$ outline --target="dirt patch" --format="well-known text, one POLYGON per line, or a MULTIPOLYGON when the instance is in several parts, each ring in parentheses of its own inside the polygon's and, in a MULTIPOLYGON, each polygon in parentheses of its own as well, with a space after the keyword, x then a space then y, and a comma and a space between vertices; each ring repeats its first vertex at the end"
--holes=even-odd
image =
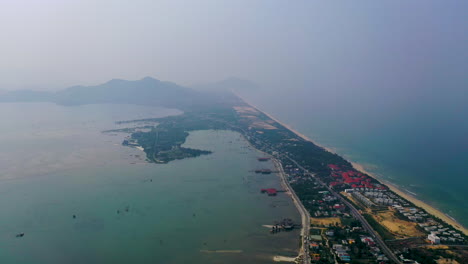
POLYGON ((317 226, 325 225, 326 226, 332 225, 336 225, 337 222, 341 227, 341 219, 338 217, 329 217, 327 218, 310 218, 311 222, 312 225, 317 226))
POLYGON ((264 129, 271 130, 277 129, 276 127, 269 124, 265 122, 261 121, 256 121, 252 123, 252 127, 260 129, 264 129))
POLYGON ((243 115, 240 117, 244 118, 251 119, 255 120, 259 118, 257 116, 249 115, 243 115))
POLYGON ((437 260, 437 263, 440 264, 458 264, 460 263, 455 260, 449 259, 441 258, 437 260))
POLYGON ((424 233, 417 229, 417 224, 409 221, 402 220, 396 217, 392 211, 384 211, 373 214, 374 219, 377 221, 398 238, 420 237, 424 237, 425 235, 424 233))
POLYGON ((431 246, 427 246, 424 248, 433 249, 442 249, 446 250, 449 249, 449 246, 445 245, 429 245, 431 246))
POLYGON ((259 113, 255 108, 248 106, 234 106, 236 107, 232 107, 240 114, 246 114, 255 115, 259 113))
POLYGON ((234 107, 235 111, 241 116, 239 117, 246 119, 246 121, 250 124, 252 128, 259 129, 270 130, 274 130, 278 128, 272 125, 276 122, 272 120, 270 120, 264 121, 259 118, 259 111, 252 107, 244 106, 238 106, 234 107))

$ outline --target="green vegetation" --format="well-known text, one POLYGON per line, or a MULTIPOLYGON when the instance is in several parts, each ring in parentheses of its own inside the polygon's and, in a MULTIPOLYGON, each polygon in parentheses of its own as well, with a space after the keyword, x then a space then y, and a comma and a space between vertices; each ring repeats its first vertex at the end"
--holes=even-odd
POLYGON ((139 145, 143 147, 148 159, 149 160, 156 163, 166 163, 173 160, 186 158, 209 154, 212 152, 210 151, 202 150, 180 147, 185 141, 189 133, 180 128, 165 129, 157 127, 152 129, 150 132, 136 132, 131 135, 131 138, 136 141, 139 145))
POLYGON ((443 257, 449 259, 453 259, 453 255, 449 254, 444 250, 432 250, 413 248, 415 249, 410 249, 402 255, 407 258, 414 260, 420 263, 435 264, 438 262, 436 261, 439 257, 443 257))
POLYGON ((157 163, 167 163, 173 160, 195 157, 202 155, 210 154, 211 151, 202 150, 187 148, 181 146, 185 141, 190 131, 203 130, 231 130, 240 131, 239 127, 236 126, 237 120, 234 109, 228 108, 223 108, 213 105, 203 110, 192 111, 180 115, 158 118, 143 119, 117 122, 121 124, 139 123, 143 122, 148 123, 157 123, 157 126, 142 126, 134 128, 125 129, 110 130, 110 132, 131 132, 131 142, 125 140, 123 145, 130 145, 143 147, 148 160, 157 163), (138 131, 137 128, 151 128, 149 132, 138 131))

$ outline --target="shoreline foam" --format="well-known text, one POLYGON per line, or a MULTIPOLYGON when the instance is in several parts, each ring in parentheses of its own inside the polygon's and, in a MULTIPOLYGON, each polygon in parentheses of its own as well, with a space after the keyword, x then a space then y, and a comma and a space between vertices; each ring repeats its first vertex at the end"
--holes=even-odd
POLYGON ((294 262, 296 261, 296 257, 292 257, 280 256, 274 256, 273 259, 273 261, 278 262, 294 262))
MULTIPOLYGON (((440 210, 434 207, 423 201, 418 199, 412 195, 403 191, 394 184, 378 177, 374 174, 366 170, 364 166, 346 159, 350 162, 355 169, 364 173, 365 173, 384 184, 388 187, 394 192, 400 196, 411 202, 415 205, 424 209, 428 213, 433 215, 437 217, 443 221, 451 225, 456 229, 462 232, 466 235, 468 235, 468 230, 461 224, 452 217, 448 216, 440 210)), ((243 98, 236 94, 243 102, 259 111, 287 129, 291 131, 298 136, 307 141, 311 142, 320 147, 332 153, 337 154, 335 151, 328 147, 322 146, 303 134, 297 131, 288 125, 280 121, 268 113, 261 110, 254 105, 248 102, 243 98)))

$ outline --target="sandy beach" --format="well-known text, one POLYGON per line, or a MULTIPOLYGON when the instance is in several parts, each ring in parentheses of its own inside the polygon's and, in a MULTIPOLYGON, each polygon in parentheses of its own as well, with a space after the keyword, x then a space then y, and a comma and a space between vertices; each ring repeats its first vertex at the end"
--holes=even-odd
POLYGON ((451 225, 455 228, 462 232, 466 235, 468 235, 468 230, 455 220, 449 217, 439 210, 428 204, 418 199, 412 195, 400 189, 393 184, 382 180, 366 170, 362 165, 356 163, 352 163, 353 167, 360 171, 365 173, 375 178, 383 183, 387 186, 394 192, 411 202, 417 206, 422 208, 431 214, 439 218, 445 222, 451 225))
MULTIPOLYGON (((400 189, 396 186, 388 181, 384 181, 371 172, 367 171, 363 165, 356 163, 350 161, 354 168, 357 170, 367 174, 372 177, 378 180, 389 187, 392 191, 411 202, 417 206, 422 208, 431 214, 451 225, 458 230, 462 232, 466 235, 468 235, 468 230, 455 220, 449 217, 439 210, 428 204, 416 198, 412 195, 400 189)), ((243 98, 239 96, 244 102, 254 108, 258 111, 263 113, 273 120, 285 127, 303 139, 311 142, 318 146, 319 146, 332 153, 337 153, 331 149, 316 143, 312 140, 306 136, 287 125, 278 120, 274 117, 267 113, 262 111, 255 106, 249 103, 243 98)))

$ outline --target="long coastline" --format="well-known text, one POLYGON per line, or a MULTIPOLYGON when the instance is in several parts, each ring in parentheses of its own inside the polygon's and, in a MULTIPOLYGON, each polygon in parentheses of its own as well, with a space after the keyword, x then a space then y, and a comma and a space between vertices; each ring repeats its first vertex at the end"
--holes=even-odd
MULTIPOLYGON (((374 174, 366 170, 364 166, 361 164, 350 161, 354 168, 359 171, 365 173, 386 185, 394 192, 400 196, 411 202, 417 206, 422 208, 431 214, 437 217, 443 221, 451 225, 458 230, 462 232, 466 235, 468 235, 468 230, 461 224, 454 219, 448 216, 440 210, 434 207, 423 201, 418 199, 412 195, 400 189, 395 185, 387 181, 381 179, 374 174)), ((257 107, 246 100, 242 97, 236 94, 243 102, 269 117, 271 119, 283 126, 298 136, 307 141, 311 142, 320 147, 330 152, 336 154, 340 155, 328 147, 322 146, 303 134, 297 131, 288 125, 280 121, 273 116, 266 112, 261 110, 257 107)))

